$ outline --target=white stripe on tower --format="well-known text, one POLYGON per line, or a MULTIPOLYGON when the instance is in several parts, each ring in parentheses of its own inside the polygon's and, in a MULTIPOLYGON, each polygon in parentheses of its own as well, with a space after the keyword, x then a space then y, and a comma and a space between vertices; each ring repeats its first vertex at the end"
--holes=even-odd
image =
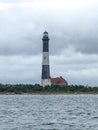
POLYGON ((49 52, 43 52, 43 58, 42 65, 49 65, 49 52))

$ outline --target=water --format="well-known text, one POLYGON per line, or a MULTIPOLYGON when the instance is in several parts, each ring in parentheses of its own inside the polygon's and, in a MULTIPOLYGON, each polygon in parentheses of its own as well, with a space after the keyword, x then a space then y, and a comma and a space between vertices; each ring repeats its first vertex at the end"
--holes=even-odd
POLYGON ((98 95, 0 95, 0 130, 98 130, 98 95))

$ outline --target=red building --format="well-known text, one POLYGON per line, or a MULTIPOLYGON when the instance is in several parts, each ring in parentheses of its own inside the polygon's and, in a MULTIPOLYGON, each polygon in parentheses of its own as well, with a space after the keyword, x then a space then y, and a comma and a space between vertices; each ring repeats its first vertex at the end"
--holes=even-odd
POLYGON ((63 79, 61 75, 60 77, 52 78, 51 79, 51 85, 66 85, 67 87, 68 84, 67 82, 64 78, 63 79))

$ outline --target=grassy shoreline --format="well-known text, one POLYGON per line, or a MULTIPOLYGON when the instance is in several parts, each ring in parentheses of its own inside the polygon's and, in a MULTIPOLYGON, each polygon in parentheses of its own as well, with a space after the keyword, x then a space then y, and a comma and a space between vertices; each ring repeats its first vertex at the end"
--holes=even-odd
POLYGON ((3 94, 10 95, 16 95, 14 94, 18 95, 16 94, 25 95, 43 95, 56 94, 54 95, 60 94, 65 95, 72 94, 76 95, 77 94, 98 94, 98 87, 92 87, 80 85, 76 85, 60 86, 61 85, 49 86, 43 87, 38 84, 33 85, 31 84, 0 84, 0 95, 5 95, 3 94))
POLYGON ((34 92, 28 93, 20 92, 22 93, 8 92, 0 92, 0 95, 83 95, 81 94, 85 95, 89 94, 96 95, 98 94, 98 92, 73 92, 75 93, 69 92, 34 92))

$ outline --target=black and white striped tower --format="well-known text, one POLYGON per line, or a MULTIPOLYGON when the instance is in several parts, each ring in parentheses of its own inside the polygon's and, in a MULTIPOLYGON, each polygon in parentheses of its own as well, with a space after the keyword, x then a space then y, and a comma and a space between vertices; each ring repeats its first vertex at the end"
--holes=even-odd
POLYGON ((41 79, 42 85, 43 87, 49 85, 51 85, 50 72, 49 59, 49 39, 48 32, 45 31, 43 34, 43 39, 42 37, 43 43, 43 50, 42 63, 42 75, 41 79))

